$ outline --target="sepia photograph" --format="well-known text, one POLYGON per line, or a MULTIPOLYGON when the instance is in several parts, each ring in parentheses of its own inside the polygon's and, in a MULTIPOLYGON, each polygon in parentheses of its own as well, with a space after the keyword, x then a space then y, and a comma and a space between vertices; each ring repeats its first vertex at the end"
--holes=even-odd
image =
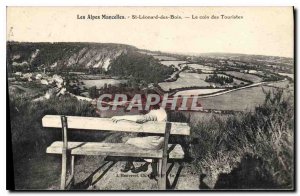
POLYGON ((193 191, 236 190, 295 191, 295 112, 294 7, 62 7, 25 7, 7 6, 6 11, 6 61, 8 104, 8 117, 7 133, 11 141, 7 141, 7 146, 11 151, 11 174, 14 184, 13 190, 52 190, 91 191, 142 190, 193 191))

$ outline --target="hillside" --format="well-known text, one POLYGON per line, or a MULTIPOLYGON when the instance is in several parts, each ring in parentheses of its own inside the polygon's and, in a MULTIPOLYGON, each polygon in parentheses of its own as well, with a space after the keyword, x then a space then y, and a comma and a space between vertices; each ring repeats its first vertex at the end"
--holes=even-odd
POLYGON ((42 66, 52 70, 64 68, 64 69, 69 68, 77 69, 96 68, 102 68, 107 70, 111 62, 123 53, 127 53, 127 51, 136 49, 135 47, 127 45, 118 44, 86 43, 29 43, 7 42, 7 51, 8 67, 12 68, 12 70, 20 70, 26 68, 33 70, 38 68, 42 66))
POLYGON ((133 46, 109 43, 29 43, 7 42, 7 63, 8 73, 23 72, 31 72, 42 71, 58 73, 69 71, 77 71, 93 73, 104 73, 113 76, 124 77, 128 77, 135 83, 142 83, 161 82, 173 73, 173 69, 165 66, 161 65, 159 61, 151 56, 139 53, 139 49, 133 46))

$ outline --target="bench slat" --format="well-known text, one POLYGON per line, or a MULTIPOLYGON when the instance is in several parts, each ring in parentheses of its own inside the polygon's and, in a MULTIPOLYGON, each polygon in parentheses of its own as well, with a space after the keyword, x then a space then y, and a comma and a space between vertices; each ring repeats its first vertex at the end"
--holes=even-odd
MULTIPOLYGON (((122 143, 108 143, 86 142, 68 142, 68 149, 72 152, 69 152, 73 155, 90 155, 113 156, 123 156, 130 157, 153 158, 162 158, 162 154, 163 154, 162 150, 153 150, 138 148, 134 146, 122 143)), ((184 159, 184 152, 180 144, 169 144, 169 159, 184 159)), ((62 154, 62 150, 63 142, 61 141, 55 141, 47 148, 46 152, 53 154, 62 154)))
MULTIPOLYGON (((115 123, 109 118, 85 117, 71 116, 67 116, 68 126, 69 129, 97 130, 115 131, 134 132, 164 134, 165 130, 166 122, 155 122, 153 121, 140 124, 138 123, 126 121, 120 121, 117 123, 115 123)), ((42 120, 43 127, 61 128, 61 117, 58 115, 45 115, 42 120)), ((171 134, 182 135, 190 135, 190 128, 187 123, 172 122, 171 134)))

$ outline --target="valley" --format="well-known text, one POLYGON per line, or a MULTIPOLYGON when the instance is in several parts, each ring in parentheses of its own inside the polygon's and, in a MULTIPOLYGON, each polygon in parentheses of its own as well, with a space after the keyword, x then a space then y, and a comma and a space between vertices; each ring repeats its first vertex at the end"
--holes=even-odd
POLYGON ((195 56, 172 54, 140 50, 132 46, 112 44, 83 44, 63 43, 47 45, 29 43, 18 47, 18 43, 8 43, 11 49, 8 67, 10 71, 8 81, 11 90, 14 86, 18 86, 19 92, 37 92, 31 95, 33 100, 41 100, 48 99, 52 96, 58 96, 70 94, 80 100, 91 101, 97 96, 104 92, 118 93, 125 89, 147 89, 155 87, 161 93, 168 93, 177 96, 198 96, 203 106, 204 111, 239 111, 250 110, 264 101, 264 91, 271 91, 275 88, 294 89, 293 70, 293 65, 285 66, 280 66, 280 59, 285 65, 290 62, 284 58, 278 59, 271 57, 264 57, 254 58, 257 56, 232 54, 206 54, 195 56), (152 67, 149 71, 145 71, 147 62, 152 67), (43 53, 51 51, 54 55, 50 56, 43 53), (58 48, 62 53, 58 54, 54 48, 58 48), (137 64, 126 64, 131 61, 137 64), (23 86, 30 90, 22 90, 23 86), (283 82, 286 85, 278 85, 283 82), (276 82, 277 87, 273 86, 276 82), (272 61, 269 59, 277 59, 272 61))

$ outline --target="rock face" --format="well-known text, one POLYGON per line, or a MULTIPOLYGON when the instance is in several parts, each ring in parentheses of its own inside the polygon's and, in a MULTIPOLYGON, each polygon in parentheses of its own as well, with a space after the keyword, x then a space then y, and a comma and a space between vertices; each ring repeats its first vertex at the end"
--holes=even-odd
POLYGON ((82 48, 79 52, 74 53, 66 62, 68 67, 69 66, 77 66, 87 68, 102 68, 106 71, 109 69, 110 63, 113 60, 123 53, 127 53, 127 49, 111 48, 112 49, 106 48, 88 47, 84 47, 86 48, 82 48))
POLYGON ((27 68, 31 68, 44 69, 42 68, 51 69, 70 68, 75 71, 77 70, 90 69, 102 69, 106 71, 110 69, 111 62, 112 62, 122 54, 126 54, 130 50, 136 50, 136 48, 132 46, 125 45, 119 44, 106 44, 84 43, 25 43, 7 42, 8 62, 8 66, 20 70, 23 66, 25 70, 27 68))

